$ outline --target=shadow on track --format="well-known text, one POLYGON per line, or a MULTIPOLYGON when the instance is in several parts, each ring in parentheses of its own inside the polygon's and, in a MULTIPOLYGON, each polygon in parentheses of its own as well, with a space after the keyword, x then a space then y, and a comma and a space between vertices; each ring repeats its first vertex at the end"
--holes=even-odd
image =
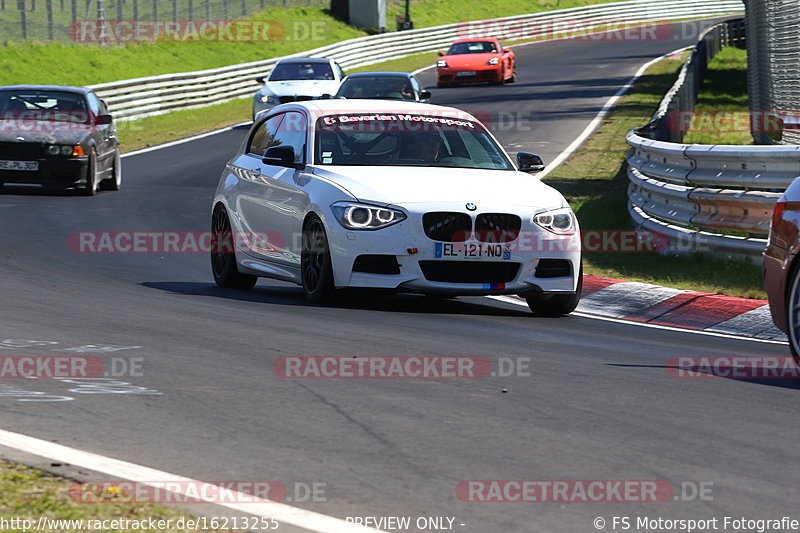
POLYGON ((333 302, 326 304, 313 304, 306 301, 299 287, 285 286, 258 286, 249 290, 224 289, 208 283, 186 282, 141 282, 142 286, 172 293, 177 295, 202 296, 232 300, 276 305, 363 310, 368 310, 389 312, 498 316, 532 318, 528 311, 496 306, 471 299, 467 301, 458 299, 374 290, 346 290, 337 292, 333 302))

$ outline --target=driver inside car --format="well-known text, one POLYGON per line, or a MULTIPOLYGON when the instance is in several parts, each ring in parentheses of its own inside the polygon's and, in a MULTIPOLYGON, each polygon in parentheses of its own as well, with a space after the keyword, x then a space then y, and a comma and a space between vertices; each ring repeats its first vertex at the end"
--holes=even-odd
POLYGON ((434 133, 428 134, 415 134, 407 135, 404 140, 402 153, 400 157, 405 159, 422 160, 428 165, 436 165, 441 157, 444 157, 445 148, 440 136, 434 133))

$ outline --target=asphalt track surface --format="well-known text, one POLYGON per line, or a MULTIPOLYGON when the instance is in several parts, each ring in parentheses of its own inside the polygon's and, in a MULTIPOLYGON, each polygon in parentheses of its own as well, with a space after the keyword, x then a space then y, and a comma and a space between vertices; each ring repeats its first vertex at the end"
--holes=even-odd
MULTIPOLYGON (((796 380, 680 379, 669 375, 670 358, 678 356, 786 355, 786 346, 642 327, 575 316, 537 320, 524 308, 480 297, 435 301, 420 296, 363 294, 331 306, 308 305, 297 287, 264 279, 249 293, 214 287, 206 254, 80 254, 66 246, 72 232, 92 230, 206 230, 210 223, 210 201, 222 168, 247 131, 242 128, 124 159, 124 190, 88 198, 6 188, 0 196, 0 262, 2 266, 0 339, 24 339, 59 343, 0 350, 3 355, 52 355, 82 345, 140 347, 89 355, 143 358, 141 376, 119 378, 132 385, 94 387, 58 380, 0 379, 1 428, 197 479, 210 480, 276 480, 291 488, 296 483, 325 483, 325 500, 288 503, 334 516, 455 516, 455 530, 469 532, 595 531, 593 518, 618 516, 702 519, 729 515, 773 519, 797 512, 796 380), (476 379, 278 379, 271 367, 277 357, 295 355, 383 356, 475 356, 529 360, 530 374, 476 379), (674 485, 712 483, 711 499, 655 503, 472 503, 459 500, 455 489, 461 480, 664 480, 674 485)), ((477 86, 433 91, 434 102, 498 116, 517 111, 530 119, 531 128, 496 128, 497 135, 511 151, 530 149, 551 161, 646 60, 690 43, 691 39, 649 42, 563 41, 517 47, 518 83, 500 87, 477 86)), ((421 74, 423 82, 432 86, 432 72, 421 74)))

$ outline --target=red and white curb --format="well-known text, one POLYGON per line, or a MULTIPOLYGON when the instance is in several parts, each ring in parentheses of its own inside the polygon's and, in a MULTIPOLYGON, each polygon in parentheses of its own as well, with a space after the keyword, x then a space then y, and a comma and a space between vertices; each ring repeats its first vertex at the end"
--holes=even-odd
POLYGON ((741 298, 664 287, 650 284, 620 280, 590 275, 584 275, 582 298, 577 310, 583 313, 639 322, 761 339, 785 341, 786 335, 774 326, 767 301, 741 298))

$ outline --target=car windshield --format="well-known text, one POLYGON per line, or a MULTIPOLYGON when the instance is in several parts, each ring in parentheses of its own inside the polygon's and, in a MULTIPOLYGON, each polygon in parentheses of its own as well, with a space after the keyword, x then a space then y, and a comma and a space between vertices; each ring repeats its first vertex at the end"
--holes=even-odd
POLYGON ((387 99, 416 100, 409 78, 398 76, 373 76, 363 77, 359 76, 346 79, 340 88, 336 96, 352 99, 366 98, 387 99))
POLYGON ((320 118, 316 124, 315 163, 325 165, 393 166, 429 166, 480 169, 515 170, 508 158, 482 125, 474 121, 445 116, 393 113, 389 114, 365 114, 331 115, 320 118))
POLYGON ((447 53, 447 55, 478 54, 476 53, 496 53, 497 49, 494 43, 489 41, 475 41, 473 42, 464 42, 452 44, 447 53))
POLYGON ((308 80, 334 80, 334 74, 330 64, 317 62, 293 62, 289 63, 280 63, 276 65, 269 78, 269 81, 308 80))
POLYGON ((6 90, 0 92, 0 119, 21 119, 87 123, 89 119, 89 115, 85 98, 82 94, 63 91, 35 90, 6 90))

